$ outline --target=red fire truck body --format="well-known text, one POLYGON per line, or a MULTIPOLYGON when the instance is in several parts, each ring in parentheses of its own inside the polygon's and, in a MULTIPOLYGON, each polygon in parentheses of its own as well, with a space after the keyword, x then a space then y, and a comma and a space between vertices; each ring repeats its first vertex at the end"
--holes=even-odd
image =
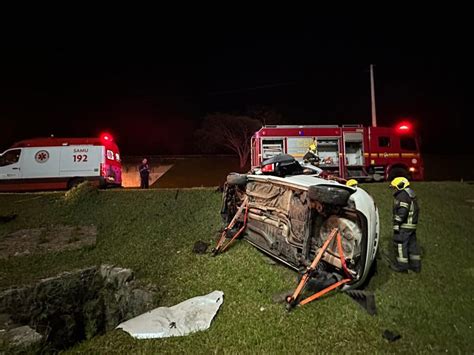
POLYGON ((331 174, 346 179, 350 178, 379 181, 391 179, 397 176, 405 176, 415 180, 424 180, 424 170, 423 161, 420 154, 420 142, 410 123, 403 123, 394 128, 384 127, 364 127, 360 125, 328 126, 265 126, 255 133, 251 140, 251 162, 252 168, 260 166, 262 161, 279 154, 289 154, 301 161, 312 141, 316 137, 318 155, 321 160, 319 167, 331 174))

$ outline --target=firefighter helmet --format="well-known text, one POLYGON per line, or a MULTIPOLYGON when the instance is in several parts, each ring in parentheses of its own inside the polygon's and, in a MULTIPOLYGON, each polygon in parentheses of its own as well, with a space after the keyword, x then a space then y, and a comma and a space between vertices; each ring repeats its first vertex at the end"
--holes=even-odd
POLYGON ((352 187, 356 187, 358 185, 358 181, 354 179, 351 179, 347 181, 346 184, 348 186, 352 187))
POLYGON ((390 184, 390 187, 396 188, 398 190, 403 190, 407 188, 410 184, 410 182, 404 177, 397 177, 393 179, 390 184))

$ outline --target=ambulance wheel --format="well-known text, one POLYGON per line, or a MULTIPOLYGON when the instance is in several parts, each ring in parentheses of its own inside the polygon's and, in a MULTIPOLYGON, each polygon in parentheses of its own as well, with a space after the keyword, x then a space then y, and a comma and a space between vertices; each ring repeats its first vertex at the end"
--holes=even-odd
POLYGON ((404 177, 409 179, 411 177, 409 173, 406 168, 400 167, 394 167, 390 172, 388 178, 389 181, 392 181, 394 178, 399 177, 404 177))
POLYGON ((84 179, 80 178, 74 178, 70 180, 69 179, 68 185, 68 189, 71 189, 78 186, 78 185, 84 181, 84 179))
POLYGON ((343 206, 347 205, 347 202, 351 194, 352 193, 344 189, 328 186, 323 186, 313 185, 308 188, 308 196, 310 200, 317 201, 321 203, 339 206, 343 206))
POLYGON ((227 177, 227 183, 230 185, 245 185, 247 182, 247 175, 243 174, 235 173, 230 173, 227 177))

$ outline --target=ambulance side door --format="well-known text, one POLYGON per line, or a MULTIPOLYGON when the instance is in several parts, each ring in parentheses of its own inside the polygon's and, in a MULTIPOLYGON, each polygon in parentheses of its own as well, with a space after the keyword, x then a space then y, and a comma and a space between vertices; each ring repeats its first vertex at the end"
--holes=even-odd
POLYGON ((29 147, 23 149, 22 160, 22 175, 24 179, 35 178, 53 178, 58 177, 60 149, 60 147, 48 146, 46 147, 29 147))
POLYGON ((17 179, 22 177, 21 168, 22 149, 18 148, 19 149, 10 149, 3 153, 0 157, 0 179, 17 179))
POLYGON ((101 173, 99 171, 102 154, 102 146, 82 145, 78 145, 76 146, 70 146, 62 147, 61 151, 60 170, 60 176, 71 177, 78 177, 97 176, 101 173))

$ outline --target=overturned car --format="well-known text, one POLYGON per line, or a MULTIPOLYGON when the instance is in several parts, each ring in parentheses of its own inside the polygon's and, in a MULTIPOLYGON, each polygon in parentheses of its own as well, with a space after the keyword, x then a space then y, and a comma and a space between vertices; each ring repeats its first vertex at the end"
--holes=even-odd
POLYGON ((248 174, 229 174, 224 189, 221 213, 227 226, 214 250, 215 254, 224 251, 230 243, 240 236, 262 251, 292 268, 301 272, 303 276, 294 294, 286 300, 291 305, 304 304, 335 288, 346 290, 357 288, 362 285, 368 276, 377 252, 379 233, 379 217, 377 208, 371 196, 361 188, 348 186, 338 181, 321 177, 321 170, 306 166, 287 155, 279 155, 262 163, 261 168, 248 174), (317 294, 300 302, 299 295, 309 281, 318 283, 322 286, 317 294))

